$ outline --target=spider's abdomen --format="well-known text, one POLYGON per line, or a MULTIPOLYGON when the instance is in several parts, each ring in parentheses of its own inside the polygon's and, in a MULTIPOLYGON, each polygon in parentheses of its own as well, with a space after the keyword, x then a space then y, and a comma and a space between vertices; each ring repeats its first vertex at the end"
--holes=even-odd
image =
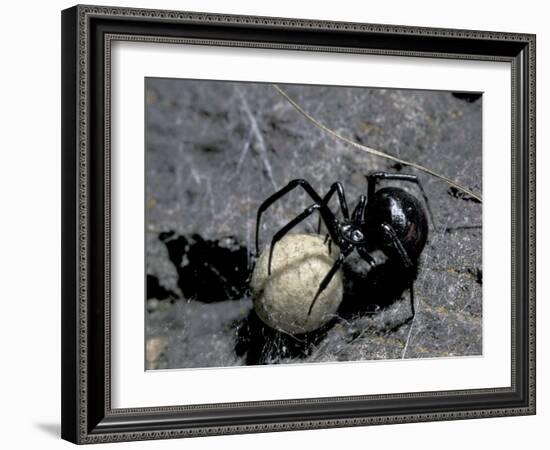
POLYGON ((387 187, 377 191, 369 201, 365 213, 368 235, 373 236, 375 241, 371 243, 384 251, 391 248, 381 235, 381 225, 386 224, 392 227, 411 259, 417 259, 425 246, 428 234, 428 222, 424 206, 417 198, 402 189, 394 187, 387 187))

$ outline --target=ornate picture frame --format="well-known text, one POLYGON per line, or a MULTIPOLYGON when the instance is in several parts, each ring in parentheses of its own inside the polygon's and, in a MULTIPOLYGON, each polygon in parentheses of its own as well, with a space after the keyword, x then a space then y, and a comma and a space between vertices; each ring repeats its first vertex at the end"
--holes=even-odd
POLYGON ((62 437, 76 444, 323 428, 535 414, 535 35, 526 34, 319 21, 91 6, 76 6, 62 12, 62 437), (489 388, 269 400, 129 408, 112 408, 112 379, 111 336, 115 325, 111 321, 111 181, 111 52, 112 44, 119 41, 155 43, 159 45, 185 43, 190 45, 325 52, 452 60, 501 61, 511 65, 511 138, 512 158, 511 188, 512 216, 506 219, 511 221, 511 361, 510 386, 489 388))

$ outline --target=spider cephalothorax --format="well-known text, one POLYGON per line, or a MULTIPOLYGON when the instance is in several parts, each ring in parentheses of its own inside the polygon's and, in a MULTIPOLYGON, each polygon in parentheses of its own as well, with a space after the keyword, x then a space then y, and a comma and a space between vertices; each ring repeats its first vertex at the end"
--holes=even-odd
POLYGON ((367 195, 361 195, 354 210, 350 214, 345 196, 344 188, 340 182, 334 182, 324 197, 320 196, 306 180, 295 179, 265 200, 258 209, 256 229, 256 250, 259 254, 259 228, 262 214, 269 206, 296 187, 302 187, 315 202, 274 234, 271 243, 269 252, 268 275, 271 271, 271 262, 274 248, 278 241, 293 228, 316 211, 319 211, 319 232, 322 221, 327 229, 327 239, 339 247, 340 252, 334 264, 322 280, 309 308, 310 313, 317 299, 343 264, 345 259, 355 250, 364 260, 373 266, 374 260, 370 253, 376 250, 382 250, 387 257, 399 261, 403 273, 397 274, 408 281, 412 314, 414 318, 414 303, 413 284, 419 257, 425 245, 428 235, 428 223, 425 210, 421 202, 414 196, 401 188, 389 187, 376 190, 378 180, 394 180, 411 182, 418 185, 431 216, 427 197, 417 177, 409 174, 394 174, 383 172, 378 172, 367 176, 368 187, 367 195), (335 193, 337 196, 342 217, 338 219, 328 206, 335 193))

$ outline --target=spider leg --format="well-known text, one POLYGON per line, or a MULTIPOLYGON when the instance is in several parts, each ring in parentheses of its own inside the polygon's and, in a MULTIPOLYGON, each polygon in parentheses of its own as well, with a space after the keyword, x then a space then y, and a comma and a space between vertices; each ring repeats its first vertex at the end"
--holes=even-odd
POLYGON ((352 216, 352 221, 357 224, 363 222, 366 207, 367 203, 367 198, 363 195, 361 195, 357 204, 353 211, 352 216))
MULTIPOLYGON (((278 231, 274 235, 272 239, 269 252, 268 265, 268 275, 271 275, 271 270, 272 260, 275 244, 280 240, 294 227, 311 215, 315 211, 324 209, 323 205, 317 204, 319 203, 314 203, 306 209, 295 218, 288 223, 278 231)), ((325 224, 329 230, 333 229, 333 234, 335 234, 335 224, 334 219, 331 212, 331 216, 327 217, 320 213, 322 219, 326 220, 328 218, 329 222, 325 224)))
POLYGON ((406 270, 413 269, 414 265, 407 252, 403 246, 396 233, 392 227, 386 223, 383 223, 381 226, 384 239, 384 244, 392 247, 396 252, 403 264, 406 270))
POLYGON ((363 259, 368 263, 371 267, 375 265, 375 261, 374 259, 367 250, 363 247, 357 247, 357 251, 362 258, 363 259))
POLYGON ((336 273, 343 264, 345 259, 352 251, 353 247, 352 247, 345 250, 340 253, 337 259, 329 271, 322 280, 314 297, 308 311, 308 315, 310 315, 315 304, 319 296, 325 289, 328 285, 336 273))
MULTIPOLYGON (((383 235, 385 240, 385 244, 391 246, 395 250, 403 265, 407 272, 408 272, 414 267, 413 263, 394 230, 390 225, 385 223, 381 225, 383 235)), ((410 319, 414 318, 415 314, 413 281, 411 279, 409 286, 410 302, 412 315, 410 319)))
MULTIPOLYGON (((323 199, 323 204, 328 205, 328 204, 335 193, 337 193, 341 211, 345 220, 349 219, 349 211, 347 203, 343 186, 340 182, 336 182, 331 185, 329 190, 323 199)), ((321 228, 321 218, 319 218, 318 227, 318 234, 320 234, 321 228)))
MULTIPOLYGON (((320 205, 324 205, 323 200, 320 196, 306 180, 300 179, 295 179, 290 181, 287 185, 267 198, 260 206, 257 213, 256 230, 256 254, 259 255, 259 233, 261 217, 264 211, 276 201, 292 190, 298 187, 302 187, 310 196, 314 201, 316 203, 320 205)), ((330 211, 328 207, 324 206, 323 209, 330 211)))
POLYGON ((414 289, 413 284, 411 281, 409 288, 410 300, 412 315, 411 314, 411 319, 414 318, 415 314, 414 297, 414 289))
POLYGON ((383 172, 376 172, 366 176, 368 183, 368 197, 370 200, 375 191, 377 182, 380 180, 389 180, 406 181, 411 182, 417 185, 420 190, 429 213, 433 228, 437 231, 433 213, 431 209, 427 194, 424 189, 422 184, 416 175, 408 174, 399 174, 383 172))
POLYGON ((331 239, 329 234, 328 233, 325 235, 324 242, 323 242, 326 246, 328 243, 329 254, 332 254, 332 239, 331 239))

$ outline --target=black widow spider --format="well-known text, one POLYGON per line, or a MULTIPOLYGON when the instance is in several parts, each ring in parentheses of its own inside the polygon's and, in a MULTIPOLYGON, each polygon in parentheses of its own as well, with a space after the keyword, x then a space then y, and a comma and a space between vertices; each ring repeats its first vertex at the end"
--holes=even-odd
POLYGON ((419 257, 425 245, 428 235, 428 225, 425 209, 417 198, 403 189, 396 187, 386 187, 376 191, 376 185, 379 180, 391 180, 413 182, 419 187, 433 224, 434 222, 427 196, 418 178, 414 175, 377 172, 366 176, 368 185, 367 196, 361 195, 350 217, 343 186, 340 182, 334 182, 324 197, 320 196, 305 179, 295 179, 265 200, 258 209, 256 228, 256 252, 259 256, 259 233, 261 217, 264 211, 276 201, 295 188, 302 187, 315 202, 277 232, 272 238, 268 262, 268 275, 271 275, 271 264, 274 247, 289 231, 316 211, 320 213, 319 222, 319 233, 322 221, 325 225, 328 233, 327 237, 339 247, 340 253, 334 264, 322 280, 309 308, 309 315, 317 299, 343 264, 346 257, 356 250, 362 259, 373 266, 375 262, 371 254, 375 250, 382 250, 387 257, 400 261, 403 268, 401 276, 405 278, 409 288, 412 319, 415 315, 413 285, 419 257), (327 205, 336 193, 343 219, 339 220, 327 205))

